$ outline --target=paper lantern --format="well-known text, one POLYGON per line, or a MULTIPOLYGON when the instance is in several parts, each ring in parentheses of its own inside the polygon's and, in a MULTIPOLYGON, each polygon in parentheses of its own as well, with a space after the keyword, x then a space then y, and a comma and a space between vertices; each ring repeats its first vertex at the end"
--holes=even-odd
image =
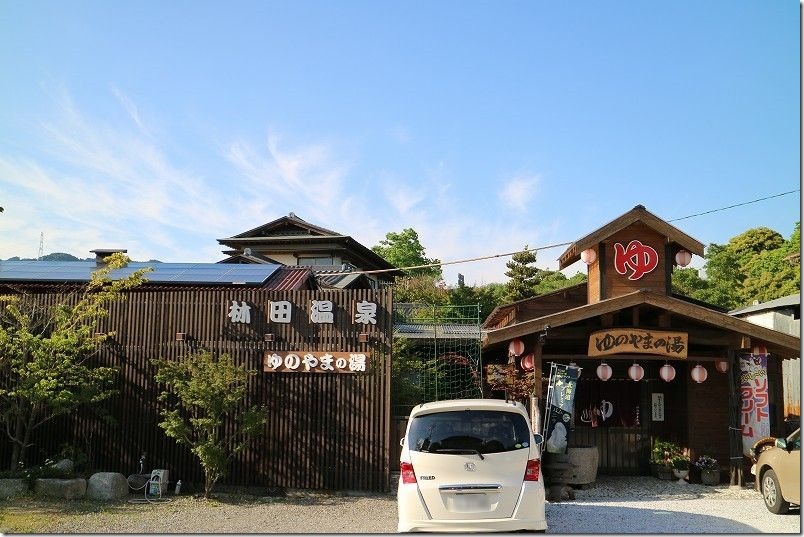
POLYGON ((687 251, 682 249, 676 253, 675 258, 676 264, 682 267, 686 267, 691 262, 692 254, 687 251))
POLYGON ((599 379, 603 381, 607 381, 611 378, 612 374, 612 369, 609 365, 603 362, 596 368, 596 373, 599 379))
POLYGON ((532 353, 528 353, 521 358, 520 365, 523 370, 528 371, 533 371, 534 367, 534 356, 532 353))
POLYGON ((691 370, 690 374, 691 378, 697 383, 702 383, 706 380, 708 375, 707 371, 704 367, 698 364, 691 370))
POLYGON ((523 342, 521 339, 515 338, 509 344, 509 355, 511 354, 515 356, 520 356, 524 351, 525 347, 523 342))
POLYGON ((640 381, 644 376, 644 369, 639 364, 635 363, 629 367, 628 372, 629 377, 634 381, 640 381))
POLYGON ((757 355, 767 354, 767 350, 765 346, 759 345, 761 346, 754 346, 752 349, 752 354, 757 355))
POLYGON ((728 369, 729 369, 729 365, 728 361, 717 361, 715 365, 716 370, 721 373, 727 373, 728 369))
POLYGON ((673 366, 667 363, 660 368, 659 373, 660 377, 666 382, 671 382, 676 377, 676 372, 673 366))
POLYGON ((581 252, 581 259, 584 263, 588 265, 594 263, 597 257, 595 250, 591 248, 588 248, 581 252))

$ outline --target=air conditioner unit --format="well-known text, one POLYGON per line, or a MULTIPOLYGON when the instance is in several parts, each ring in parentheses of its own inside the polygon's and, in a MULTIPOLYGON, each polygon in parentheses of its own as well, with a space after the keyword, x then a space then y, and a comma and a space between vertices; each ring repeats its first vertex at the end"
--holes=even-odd
POLYGON ((161 497, 162 495, 167 493, 169 471, 165 469, 155 469, 152 470, 150 479, 148 485, 148 494, 152 496, 157 496, 161 497))

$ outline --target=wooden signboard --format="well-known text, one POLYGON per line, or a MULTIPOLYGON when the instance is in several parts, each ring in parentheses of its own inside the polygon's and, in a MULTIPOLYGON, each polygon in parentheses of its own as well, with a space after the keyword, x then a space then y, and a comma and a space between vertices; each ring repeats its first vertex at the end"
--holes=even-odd
POLYGON ((592 357, 616 354, 647 354, 658 355, 676 359, 686 359, 688 351, 688 334, 684 332, 673 332, 623 328, 625 329, 614 328, 595 332, 590 335, 588 349, 588 356, 592 357))
POLYGON ((367 370, 370 354, 356 352, 324 352, 314 351, 280 352, 267 351, 264 353, 263 366, 264 372, 303 373, 363 373, 367 370))

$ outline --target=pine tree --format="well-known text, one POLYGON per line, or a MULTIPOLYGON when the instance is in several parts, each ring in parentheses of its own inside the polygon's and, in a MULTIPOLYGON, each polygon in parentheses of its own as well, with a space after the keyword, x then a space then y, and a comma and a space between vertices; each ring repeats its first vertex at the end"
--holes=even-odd
POLYGON ((511 279, 506 283, 506 291, 505 302, 513 302, 536 295, 534 288, 538 274, 538 269, 529 265, 536 262, 536 254, 529 250, 526 244, 524 250, 513 255, 510 261, 506 263, 507 270, 504 274, 511 279))

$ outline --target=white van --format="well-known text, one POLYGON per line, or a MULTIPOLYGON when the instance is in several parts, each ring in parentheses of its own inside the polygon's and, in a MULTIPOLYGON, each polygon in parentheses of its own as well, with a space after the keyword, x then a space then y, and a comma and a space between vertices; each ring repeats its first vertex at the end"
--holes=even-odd
POLYGON ((545 506, 545 491, 540 469, 540 453, 541 435, 533 433, 525 407, 520 403, 495 399, 460 399, 420 404, 412 410, 402 445, 398 491, 398 532, 428 531, 467 532, 512 531, 546 531, 545 506))

